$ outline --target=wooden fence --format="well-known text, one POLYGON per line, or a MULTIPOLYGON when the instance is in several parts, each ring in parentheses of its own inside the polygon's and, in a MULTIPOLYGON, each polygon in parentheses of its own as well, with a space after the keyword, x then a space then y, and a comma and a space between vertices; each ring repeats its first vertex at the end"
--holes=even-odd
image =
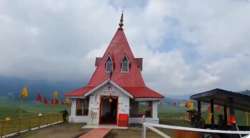
POLYGON ((24 131, 29 131, 35 129, 37 129, 44 126, 58 122, 62 122, 63 120, 62 114, 58 113, 51 113, 49 114, 41 114, 30 116, 26 116, 19 118, 9 118, 4 120, 0 120, 0 134, 1 138, 6 135, 14 133, 20 133, 24 131))

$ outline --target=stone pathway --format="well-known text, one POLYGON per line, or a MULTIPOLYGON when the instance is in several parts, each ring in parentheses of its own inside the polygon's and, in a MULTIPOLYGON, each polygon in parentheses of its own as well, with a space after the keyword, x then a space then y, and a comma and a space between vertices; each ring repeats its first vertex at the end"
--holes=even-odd
POLYGON ((79 137, 80 138, 104 138, 111 130, 111 128, 96 128, 89 131, 89 132, 79 137))

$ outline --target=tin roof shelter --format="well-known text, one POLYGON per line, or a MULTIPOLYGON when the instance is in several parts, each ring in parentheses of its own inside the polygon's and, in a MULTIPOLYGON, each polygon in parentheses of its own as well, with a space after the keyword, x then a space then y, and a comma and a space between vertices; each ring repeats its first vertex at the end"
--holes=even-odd
POLYGON ((224 107, 224 118, 225 124, 228 124, 228 121, 236 121, 235 114, 235 109, 237 109, 246 112, 250 112, 250 96, 243 94, 231 91, 220 89, 217 88, 212 90, 207 91, 192 95, 191 98, 192 100, 196 100, 197 102, 197 111, 200 115, 201 113, 201 102, 208 103, 210 104, 211 120, 211 125, 214 125, 215 123, 214 110, 214 104, 219 105, 224 107), (229 113, 228 111, 229 108, 229 113), (229 119, 228 117, 229 115, 229 119))

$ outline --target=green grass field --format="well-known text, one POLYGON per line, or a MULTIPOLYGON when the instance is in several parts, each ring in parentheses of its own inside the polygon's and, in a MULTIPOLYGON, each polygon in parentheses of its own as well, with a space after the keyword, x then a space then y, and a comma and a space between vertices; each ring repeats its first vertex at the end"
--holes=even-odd
POLYGON ((59 113, 67 108, 65 105, 51 105, 37 104, 30 102, 19 102, 7 100, 4 98, 0 98, 0 135, 3 135, 23 130, 28 129, 42 125, 53 123, 58 121, 62 121, 62 115, 63 114, 59 113), (42 116, 37 116, 40 114, 42 116), (5 120, 8 118, 10 120, 5 120))
MULTIPOLYGON (((0 100, 0 120, 4 120, 6 117, 10 117, 11 121, 6 122, 0 121, 0 127, 1 129, 4 123, 4 130, 0 130, 0 134, 5 134, 33 127, 36 127, 43 124, 46 124, 60 120, 62 120, 61 115, 58 114, 59 112, 68 108, 69 110, 69 107, 62 105, 51 105, 37 104, 29 102, 23 102, 20 106, 20 102, 16 102, 5 100, 0 100), (42 113, 43 115, 42 117, 38 117, 38 113, 42 113), (16 119, 21 113, 22 119, 16 119)), ((185 120, 186 112, 186 108, 165 104, 159 104, 159 115, 160 123, 163 124, 183 126, 190 126, 190 122, 185 120)), ((34 132, 29 132, 24 134, 23 137, 37 137, 44 133, 44 135, 48 134, 58 136, 62 136, 62 134, 78 135, 82 132, 79 126, 71 125, 72 124, 67 125, 63 124, 64 125, 58 125, 54 127, 38 130, 34 132), (65 133, 69 129, 71 129, 72 133, 65 133), (58 131, 58 133, 53 133, 52 130, 58 131), (63 130, 60 133, 59 130, 63 130)), ((246 116, 244 112, 236 111, 237 119, 238 123, 242 125, 246 125, 246 116)), ((129 129, 127 133, 131 133, 131 136, 140 136, 141 133, 140 130, 129 129)), ((118 134, 126 132, 126 131, 115 130, 109 134, 113 137, 117 138, 118 134)), ((203 116, 205 120, 207 117, 207 112, 203 112, 203 116)), ((219 112, 214 115, 220 114, 219 112)))
POLYGON ((0 120, 5 118, 7 117, 14 118, 12 117, 25 116, 36 115, 39 113, 59 113, 59 112, 64 110, 68 108, 67 106, 63 105, 45 105, 41 103, 36 103, 25 101, 22 102, 18 101, 12 101, 7 99, 3 97, 0 97, 0 120))

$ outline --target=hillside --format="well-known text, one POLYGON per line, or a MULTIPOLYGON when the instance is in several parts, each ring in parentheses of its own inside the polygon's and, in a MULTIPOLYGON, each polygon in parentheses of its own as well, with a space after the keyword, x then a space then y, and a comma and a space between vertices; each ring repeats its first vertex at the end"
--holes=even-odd
POLYGON ((249 95, 250 97, 250 90, 244 90, 246 91, 241 91, 242 94, 249 95))
POLYGON ((61 95, 66 92, 72 90, 76 88, 82 87, 86 82, 78 82, 60 81, 56 81, 36 80, 29 80, 21 79, 17 78, 7 77, 0 76, 0 96, 7 96, 11 99, 14 99, 18 97, 21 90, 24 86, 28 86, 29 90, 29 100, 32 100, 38 94, 36 93, 40 93, 44 96, 49 97, 53 94, 51 93, 56 90, 60 92, 61 95))

